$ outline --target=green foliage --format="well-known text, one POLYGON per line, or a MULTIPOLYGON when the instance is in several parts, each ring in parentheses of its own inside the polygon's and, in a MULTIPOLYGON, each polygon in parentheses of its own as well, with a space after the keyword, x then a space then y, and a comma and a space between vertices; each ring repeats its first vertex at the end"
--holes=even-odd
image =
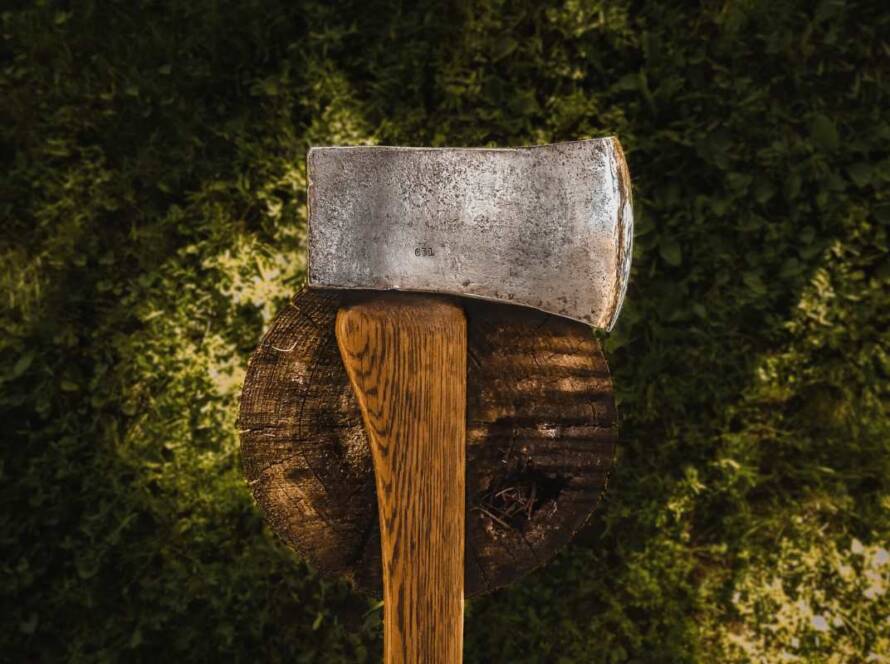
POLYGON ((632 283, 620 325, 607 343, 623 417, 622 446, 607 502, 584 534, 558 560, 515 586, 468 606, 467 662, 850 662, 890 658, 890 451, 887 446, 890 181, 887 64, 888 15, 880 2, 605 3, 486 0, 480 3, 320 2, 41 2, 0 13, 0 283, 0 414, 3 424, 0 488, 1 653, 10 661, 377 661, 380 649, 379 606, 340 583, 318 579, 264 528, 238 468, 236 410, 244 365, 261 332, 303 280, 306 149, 313 144, 364 143, 508 145, 617 134, 625 146, 634 178, 637 228, 632 283))

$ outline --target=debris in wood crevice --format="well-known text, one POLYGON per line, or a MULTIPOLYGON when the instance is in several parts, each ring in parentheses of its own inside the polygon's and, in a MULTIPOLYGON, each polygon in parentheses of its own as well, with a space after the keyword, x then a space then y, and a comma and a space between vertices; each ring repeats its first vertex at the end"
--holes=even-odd
POLYGON ((537 469, 531 456, 524 452, 516 454, 508 450, 503 461, 505 472, 493 478, 486 490, 477 495, 472 509, 479 512, 490 519, 493 525, 502 529, 524 532, 534 517, 543 510, 549 511, 551 515, 556 511, 560 494, 568 483, 568 478, 558 475, 549 474, 537 469))

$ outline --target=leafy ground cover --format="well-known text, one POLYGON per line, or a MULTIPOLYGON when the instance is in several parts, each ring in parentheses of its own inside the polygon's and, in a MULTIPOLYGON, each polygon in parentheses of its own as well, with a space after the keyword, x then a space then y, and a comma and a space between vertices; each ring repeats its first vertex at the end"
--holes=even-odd
POLYGON ((468 605, 467 662, 858 662, 890 659, 890 453, 888 449, 890 148, 888 13, 881 2, 553 2, 241 1, 51 2, 9 2, 0 13, 0 421, 3 425, 0 464, 0 651, 5 661, 241 661, 376 662, 381 646, 379 606, 340 583, 320 579, 266 530, 239 474, 236 403, 246 360, 263 330, 304 278, 305 149, 320 144, 514 145, 617 134, 625 145, 634 179, 637 229, 632 282, 622 320, 607 344, 622 413, 622 444, 607 503, 573 547, 520 584, 468 605))

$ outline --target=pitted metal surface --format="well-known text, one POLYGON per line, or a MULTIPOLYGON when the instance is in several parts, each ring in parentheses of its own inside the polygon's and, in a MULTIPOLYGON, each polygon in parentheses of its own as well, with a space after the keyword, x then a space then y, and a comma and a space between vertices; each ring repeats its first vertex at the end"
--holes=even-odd
POLYGON ((633 229, 631 194, 625 159, 617 139, 607 138, 515 149, 364 147, 317 147, 309 151, 309 286, 323 288, 399 290, 443 293, 513 303, 578 320, 598 328, 611 329, 619 313, 629 274, 633 229))

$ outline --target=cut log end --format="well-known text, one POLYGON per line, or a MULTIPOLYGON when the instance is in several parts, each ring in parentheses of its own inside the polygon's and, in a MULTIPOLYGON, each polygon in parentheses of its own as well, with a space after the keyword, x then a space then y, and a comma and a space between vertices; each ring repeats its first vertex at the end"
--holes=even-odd
MULTIPOLYGON (((466 461, 467 465, 467 528, 465 590, 468 597, 499 588, 547 561, 583 526, 603 496, 617 438, 617 417, 608 368, 598 343, 585 325, 531 310, 486 302, 465 301, 468 330, 466 461)), ((302 290, 274 322, 250 360, 242 398, 240 420, 243 468, 250 487, 272 529, 321 573, 349 577, 358 589, 381 596, 380 547, 373 465, 358 406, 341 361, 333 332, 337 309, 355 295, 339 291, 302 290)))

